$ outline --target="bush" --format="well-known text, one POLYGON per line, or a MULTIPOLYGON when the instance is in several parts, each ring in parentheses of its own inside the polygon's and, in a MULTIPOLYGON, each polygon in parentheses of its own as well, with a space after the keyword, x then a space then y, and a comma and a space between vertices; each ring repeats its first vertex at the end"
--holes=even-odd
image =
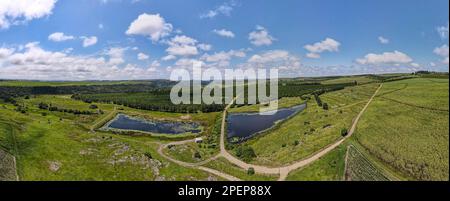
POLYGON ((293 145, 295 146, 299 145, 299 141, 297 140, 295 140, 293 145))
POLYGON ((90 105, 89 108, 92 109, 97 109, 98 107, 99 106, 92 104, 94 105, 90 105))
POLYGON ((341 131, 341 136, 343 136, 343 137, 347 136, 348 132, 348 130, 346 128, 342 128, 341 131))
POLYGON ((328 110, 329 108, 327 103, 323 103, 322 106, 324 110, 328 110))
POLYGON ((152 156, 150 152, 145 152, 144 154, 148 159, 152 159, 152 156))
POLYGON ((283 144, 282 145, 283 148, 287 146, 285 143, 283 144))
POLYGON ((249 167, 251 168, 248 168, 247 173, 249 175, 254 175, 255 173, 255 171, 253 167, 249 167))
POLYGON ((199 152, 195 152, 194 155, 195 158, 200 159, 201 158, 201 154, 199 152))
POLYGON ((236 148, 236 156, 240 158, 246 162, 250 162, 252 159, 256 157, 256 155, 252 147, 248 146, 240 146, 236 148))

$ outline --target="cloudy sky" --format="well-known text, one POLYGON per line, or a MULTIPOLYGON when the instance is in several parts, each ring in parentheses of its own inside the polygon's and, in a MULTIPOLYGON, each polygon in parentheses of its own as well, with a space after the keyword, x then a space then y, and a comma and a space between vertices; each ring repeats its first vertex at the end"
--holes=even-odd
POLYGON ((408 72, 419 70, 449 71, 449 0, 421 0, 285 0, 281 1, 259 0, 70 0, 0 0, 0 79, 82 80, 101 79, 107 80, 120 79, 145 79, 168 78, 172 70, 181 68, 190 69, 194 61, 202 62, 204 67, 227 68, 279 68, 282 77, 398 72, 408 72))

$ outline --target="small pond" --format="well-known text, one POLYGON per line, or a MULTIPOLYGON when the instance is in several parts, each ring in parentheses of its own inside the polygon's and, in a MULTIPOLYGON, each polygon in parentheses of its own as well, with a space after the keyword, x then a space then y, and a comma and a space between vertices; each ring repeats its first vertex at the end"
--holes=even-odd
POLYGON ((233 138, 238 138, 242 140, 250 138, 255 135, 272 127, 277 123, 290 117, 305 109, 307 104, 303 104, 288 108, 284 108, 277 110, 276 114, 270 115, 261 115, 258 113, 230 113, 227 118, 227 135, 229 140, 233 138))
POLYGON ((152 133, 157 134, 173 134, 194 133, 200 133, 201 131, 200 125, 197 123, 185 122, 169 121, 149 120, 132 117, 122 114, 118 114, 115 118, 106 125, 105 124, 105 129, 112 129, 125 130, 140 131, 152 133))

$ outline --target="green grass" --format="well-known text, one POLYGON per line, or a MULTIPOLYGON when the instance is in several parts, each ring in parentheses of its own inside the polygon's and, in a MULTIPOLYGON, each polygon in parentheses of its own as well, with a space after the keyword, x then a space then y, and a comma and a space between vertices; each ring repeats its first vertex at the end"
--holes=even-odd
MULTIPOLYGON (((295 106, 300 104, 304 102, 300 97, 283 97, 285 98, 281 98, 278 102, 278 108, 287 108, 295 106)), ((243 106, 239 107, 235 105, 235 107, 229 109, 228 111, 231 113, 238 113, 255 112, 259 112, 261 106, 262 107, 264 108, 269 106, 262 106, 259 104, 254 104, 256 105, 243 106)))
POLYGON ((448 109, 448 80, 436 79, 411 79, 394 82, 385 83, 380 91, 380 96, 376 97, 360 120, 354 137, 364 148, 368 152, 384 164, 384 165, 402 175, 407 179, 414 180, 448 180, 449 176, 449 125, 449 113, 445 111, 438 111, 433 109, 448 109), (386 100, 385 96, 391 98, 386 100))
POLYGON ((172 146, 174 147, 164 149, 164 153, 176 159, 181 161, 194 163, 203 161, 211 157, 215 154, 217 153, 218 149, 212 149, 200 147, 204 145, 193 142, 189 143, 185 143, 187 144, 172 146), (197 151, 200 155, 200 158, 196 158, 194 155, 197 151))
POLYGON ((321 95, 322 100, 330 106, 330 110, 325 110, 318 106, 313 99, 309 101, 306 109, 302 112, 280 124, 277 129, 272 130, 243 143, 243 145, 249 145, 254 149, 257 156, 252 163, 271 166, 277 166, 282 165, 305 158, 324 148, 326 146, 336 141, 341 138, 340 131, 343 128, 349 128, 353 120, 376 89, 378 84, 369 84, 367 85, 348 87, 343 90, 328 93, 321 95), (300 142, 298 145, 293 144, 296 140, 300 142), (354 94, 354 96, 349 97, 348 94, 354 94))
MULTIPOLYGON (((158 143, 166 141, 153 138, 143 137, 134 137, 115 135, 103 132, 93 133, 76 123, 79 119, 74 115, 73 119, 61 119, 59 112, 49 112, 46 116, 42 116, 36 108, 29 108, 25 115, 15 111, 13 106, 1 104, 0 127, 3 131, 11 126, 16 130, 15 135, 17 143, 17 153, 16 153, 18 173, 21 180, 207 180, 216 177, 197 169, 185 168, 168 161, 157 154, 158 143), (145 153, 151 153, 152 159, 146 157, 145 153)), ((10 138, 10 132, 0 132, 3 147, 13 147, 10 138)))
POLYGON ((344 171, 346 149, 345 145, 340 145, 333 150, 328 153, 324 156, 316 161, 300 169, 295 170, 290 173, 286 179, 286 180, 291 181, 337 181, 342 180, 344 171))
POLYGON ((369 160, 355 147, 350 145, 347 150, 345 176, 345 180, 354 181, 390 181, 389 177, 382 169, 378 168, 369 160))
POLYGON ((278 175, 269 175, 257 174, 251 175, 247 174, 247 170, 245 170, 229 162, 224 158, 221 157, 208 163, 204 166, 214 169, 215 169, 220 171, 231 175, 243 180, 248 181, 274 181, 278 179, 278 175))
POLYGON ((341 77, 339 78, 326 80, 321 82, 321 84, 336 84, 347 83, 351 83, 356 81, 359 84, 364 84, 376 81, 370 77, 366 76, 350 76, 348 77, 341 77))

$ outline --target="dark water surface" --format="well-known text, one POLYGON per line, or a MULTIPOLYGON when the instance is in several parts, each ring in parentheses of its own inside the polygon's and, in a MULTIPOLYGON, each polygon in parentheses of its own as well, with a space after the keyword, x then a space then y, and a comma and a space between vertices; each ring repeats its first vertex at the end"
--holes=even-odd
POLYGON ((159 134, 180 134, 189 132, 193 133, 197 133, 202 132, 197 123, 168 121, 146 120, 134 118, 127 116, 128 115, 119 114, 114 120, 107 125, 107 128, 110 128, 126 130, 132 130, 148 132, 159 134))
POLYGON ((304 104, 296 106, 290 108, 286 108, 280 109, 275 114, 271 115, 261 115, 258 113, 236 113, 234 114, 230 113, 227 118, 227 131, 229 139, 235 137, 246 139, 260 132, 270 128, 278 122, 283 120, 305 109, 307 105, 304 104))

